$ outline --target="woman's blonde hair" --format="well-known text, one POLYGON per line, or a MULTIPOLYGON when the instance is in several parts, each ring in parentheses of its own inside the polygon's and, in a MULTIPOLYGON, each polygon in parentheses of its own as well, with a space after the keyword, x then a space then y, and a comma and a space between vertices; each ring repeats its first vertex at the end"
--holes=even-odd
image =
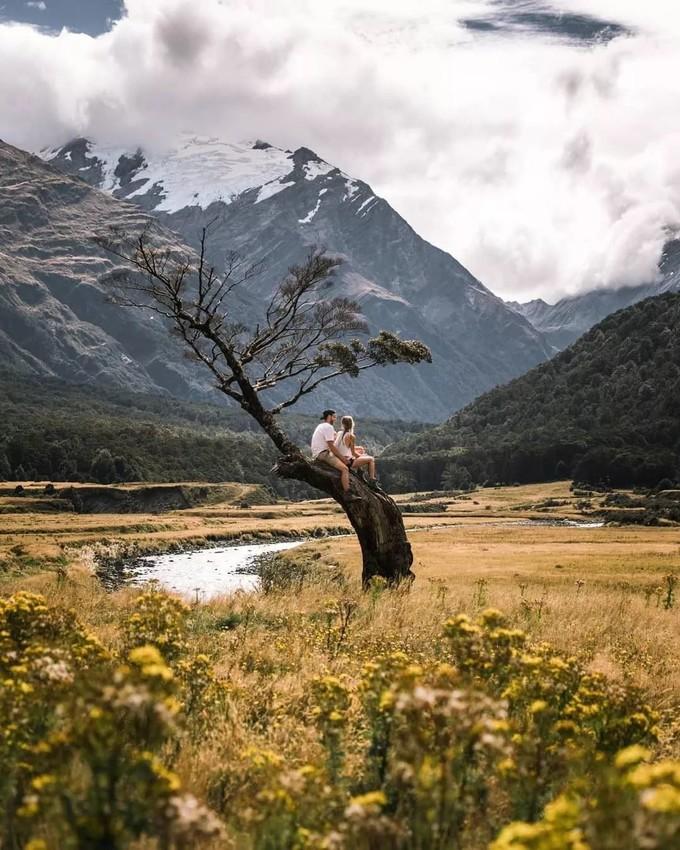
POLYGON ((354 422, 353 417, 349 416, 343 416, 341 419, 341 424, 345 433, 353 434, 354 428, 354 422))

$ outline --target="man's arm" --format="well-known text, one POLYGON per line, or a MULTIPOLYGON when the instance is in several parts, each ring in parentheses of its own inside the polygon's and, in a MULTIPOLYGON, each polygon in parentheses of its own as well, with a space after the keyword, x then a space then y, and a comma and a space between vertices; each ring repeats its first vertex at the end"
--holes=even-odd
POLYGON ((328 448, 331 453, 340 459, 343 463, 347 464, 348 459, 343 456, 339 451, 335 445, 335 442, 332 440, 328 440, 327 443, 328 448))

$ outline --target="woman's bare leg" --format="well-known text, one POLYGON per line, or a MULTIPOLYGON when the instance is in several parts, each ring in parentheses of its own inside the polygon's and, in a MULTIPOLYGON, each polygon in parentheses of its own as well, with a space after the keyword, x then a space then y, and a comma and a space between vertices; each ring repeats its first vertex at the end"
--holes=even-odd
POLYGON ((369 475, 372 479, 376 477, 375 461, 373 457, 368 455, 363 455, 356 458, 355 457, 353 467, 356 468, 367 466, 369 467, 369 475))

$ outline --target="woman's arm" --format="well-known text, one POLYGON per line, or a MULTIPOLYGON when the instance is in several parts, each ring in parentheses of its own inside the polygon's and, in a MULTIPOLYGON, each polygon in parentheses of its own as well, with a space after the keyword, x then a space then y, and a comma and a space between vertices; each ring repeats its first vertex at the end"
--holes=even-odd
POLYGON ((356 451, 355 446, 356 440, 354 435, 348 434, 345 438, 345 444, 350 450, 353 458, 359 457, 356 451))

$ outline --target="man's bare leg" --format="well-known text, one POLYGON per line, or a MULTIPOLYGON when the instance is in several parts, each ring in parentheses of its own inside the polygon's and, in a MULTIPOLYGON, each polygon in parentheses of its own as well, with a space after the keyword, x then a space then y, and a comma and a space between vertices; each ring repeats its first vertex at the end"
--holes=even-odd
POLYGON ((349 467, 334 455, 330 453, 325 454, 318 458, 318 460, 334 468, 340 472, 341 478, 341 484, 344 492, 348 492, 350 488, 349 475, 349 467))

